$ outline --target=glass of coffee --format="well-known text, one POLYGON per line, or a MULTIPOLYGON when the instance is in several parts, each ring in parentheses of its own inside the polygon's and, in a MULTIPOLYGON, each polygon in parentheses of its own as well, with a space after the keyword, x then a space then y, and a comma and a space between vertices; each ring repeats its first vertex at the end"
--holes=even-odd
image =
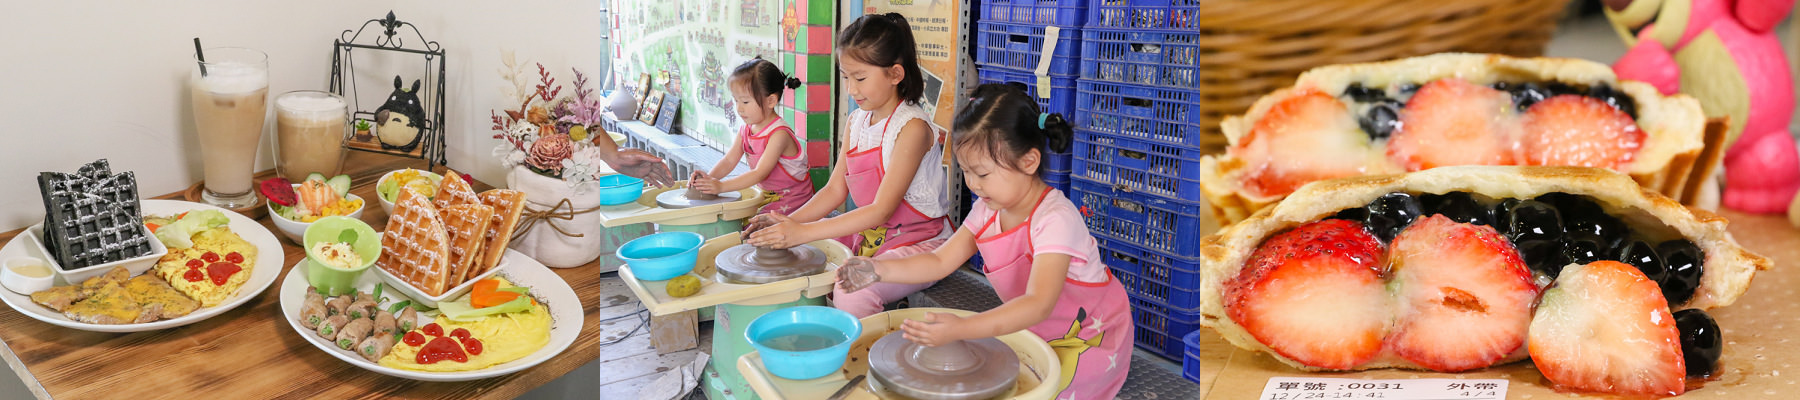
POLYGON ((292 91, 279 95, 276 99, 277 128, 276 135, 276 169, 278 174, 293 182, 302 182, 310 173, 318 173, 330 177, 338 174, 346 152, 343 146, 349 134, 348 106, 341 96, 324 91, 292 91))
POLYGON ((204 186, 201 199, 206 203, 229 209, 239 209, 254 205, 257 199, 252 182, 259 142, 267 115, 268 83, 267 56, 250 48, 205 48, 203 62, 197 54, 190 76, 189 84, 194 115, 203 162, 204 186))

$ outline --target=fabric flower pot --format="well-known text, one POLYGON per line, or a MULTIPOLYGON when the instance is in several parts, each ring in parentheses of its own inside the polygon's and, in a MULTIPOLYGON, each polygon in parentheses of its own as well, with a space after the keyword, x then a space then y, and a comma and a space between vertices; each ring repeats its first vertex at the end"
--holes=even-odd
POLYGON ((602 254, 602 227, 597 212, 580 213, 599 206, 598 184, 593 182, 586 183, 578 190, 562 180, 537 174, 522 166, 513 166, 507 177, 508 187, 527 194, 526 214, 549 211, 555 215, 539 219, 527 228, 522 235, 513 240, 510 247, 552 268, 574 268, 595 260, 602 254))

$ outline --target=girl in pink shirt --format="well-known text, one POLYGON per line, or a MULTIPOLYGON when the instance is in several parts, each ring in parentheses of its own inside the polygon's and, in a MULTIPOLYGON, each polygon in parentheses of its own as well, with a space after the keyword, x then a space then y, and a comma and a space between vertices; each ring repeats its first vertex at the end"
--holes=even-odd
POLYGON ((812 197, 814 186, 809 174, 803 136, 792 129, 775 113, 774 106, 780 102, 784 90, 798 88, 801 84, 800 80, 788 76, 771 62, 758 57, 738 66, 731 74, 728 83, 737 113, 745 122, 734 144, 710 172, 696 171, 690 181, 690 189, 709 194, 735 191, 756 185, 764 192, 763 212, 792 213, 812 197), (721 177, 727 176, 744 156, 749 157, 753 170, 736 178, 720 181, 721 177))
POLYGON ((963 319, 943 312, 930 314, 923 320, 909 320, 902 325, 906 338, 931 347, 957 340, 988 338, 1027 329, 1047 342, 1061 358, 1060 399, 1112 399, 1118 392, 1128 374, 1134 329, 1126 292, 1102 263, 1096 241, 1089 233, 1076 207, 1063 193, 1048 186, 1039 176, 1047 149, 1065 150, 1072 138, 1070 127, 1059 114, 1041 114, 1034 100, 1017 88, 997 83, 977 86, 967 107, 955 120, 952 149, 970 190, 981 197, 952 238, 930 253, 890 259, 850 258, 838 272, 839 290, 853 292, 875 282, 896 283, 930 282, 946 277, 978 251, 987 262, 984 270, 1004 305, 963 319))
MULTIPOLYGON (((857 103, 840 135, 841 149, 830 178, 811 200, 791 213, 765 212, 749 220, 747 243, 760 247, 787 248, 818 240, 836 239, 848 246, 856 256, 895 258, 932 251, 948 238, 952 230, 947 218, 946 173, 943 165, 942 131, 932 126, 920 102, 924 95, 924 79, 918 63, 917 47, 906 19, 897 13, 863 15, 844 29, 837 40, 842 87, 857 103), (835 217, 826 217, 849 200, 856 208, 835 217)), ((858 293, 833 292, 833 305, 860 318, 882 312, 883 305, 930 286, 931 281, 907 283, 880 283, 858 293)))

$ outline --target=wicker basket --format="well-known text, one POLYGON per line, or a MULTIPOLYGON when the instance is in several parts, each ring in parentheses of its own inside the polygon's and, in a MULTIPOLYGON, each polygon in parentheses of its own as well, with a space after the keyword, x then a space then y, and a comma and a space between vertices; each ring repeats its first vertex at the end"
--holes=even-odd
POLYGON ((1488 0, 1205 0, 1201 17, 1200 65, 1203 150, 1208 153, 1220 152, 1227 144, 1218 126, 1226 116, 1244 113, 1256 99, 1276 89, 1292 85, 1299 73, 1323 65, 1377 61, 1450 51, 1507 54, 1517 56, 1541 56, 1570 0, 1532 0, 1510 1, 1488 0))

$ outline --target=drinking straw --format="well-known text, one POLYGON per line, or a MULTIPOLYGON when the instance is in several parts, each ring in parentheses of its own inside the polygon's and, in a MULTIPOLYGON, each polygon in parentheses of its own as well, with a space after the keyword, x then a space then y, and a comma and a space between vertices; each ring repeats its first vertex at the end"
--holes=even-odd
POLYGON ((195 37, 193 41, 196 53, 196 57, 202 77, 206 77, 208 73, 206 69, 201 43, 199 38, 195 37))

